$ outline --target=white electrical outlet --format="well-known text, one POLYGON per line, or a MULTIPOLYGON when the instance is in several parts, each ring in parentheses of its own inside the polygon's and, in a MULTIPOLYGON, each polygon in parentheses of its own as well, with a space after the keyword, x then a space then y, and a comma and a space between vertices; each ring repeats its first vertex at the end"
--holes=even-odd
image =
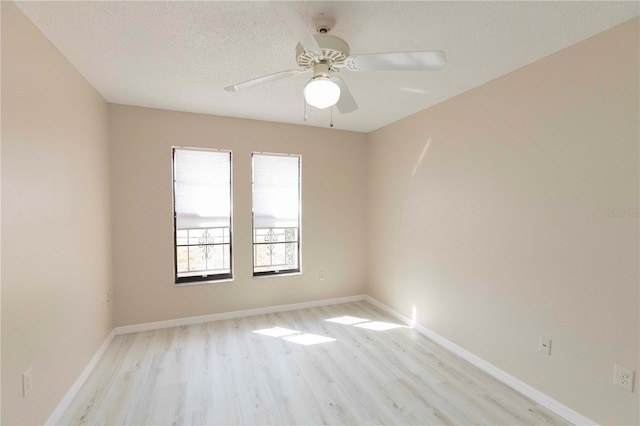
POLYGON ((22 376, 23 390, 23 398, 27 396, 31 390, 33 385, 32 372, 32 368, 30 367, 29 369, 24 372, 22 376))
POLYGON ((614 366, 614 384, 630 392, 633 391, 634 371, 616 364, 614 366))
POLYGON ((319 277, 320 280, 324 280, 325 279, 325 275, 323 270, 320 270, 319 277))
POLYGON ((552 342, 550 338, 545 338, 541 336, 539 339, 539 352, 546 354, 546 355, 551 356, 551 346, 552 342))

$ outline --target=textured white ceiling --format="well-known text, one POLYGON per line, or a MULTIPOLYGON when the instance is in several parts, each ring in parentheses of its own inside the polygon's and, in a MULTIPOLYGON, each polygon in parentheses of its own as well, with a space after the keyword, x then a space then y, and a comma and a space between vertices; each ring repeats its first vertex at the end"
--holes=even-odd
MULTIPOLYGON (((224 86, 295 67, 295 40, 269 2, 217 2, 203 1, 181 2, 17 2, 18 6, 102 95, 108 102, 165 109, 299 124, 303 124, 303 88, 310 75, 305 74, 235 93, 223 91, 224 86)), ((341 2, 297 2, 293 4, 310 26, 312 16, 321 13, 334 16, 338 20, 332 32, 350 43, 352 53, 364 53, 435 49, 444 50, 449 61, 443 70, 434 72, 379 72, 357 73, 344 70, 340 74, 349 86, 360 107, 357 111, 347 114, 334 113, 335 128, 359 131, 371 131, 454 96, 628 20, 640 14, 640 3, 634 2, 341 2)), ((327 127, 330 111, 310 108, 306 125, 327 127)))

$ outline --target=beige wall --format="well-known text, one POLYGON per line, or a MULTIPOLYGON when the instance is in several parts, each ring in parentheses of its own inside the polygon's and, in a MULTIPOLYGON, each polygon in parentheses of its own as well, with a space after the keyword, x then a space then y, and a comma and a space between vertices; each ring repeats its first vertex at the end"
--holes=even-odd
POLYGON ((25 17, 13 3, 2 1, 2 194, 2 378, 2 424, 41 424, 46 420, 98 349, 113 327, 109 310, 100 310, 100 302, 110 287, 110 244, 107 131, 107 104, 83 78, 25 17), (22 373, 30 367, 33 372, 33 389, 26 399, 22 397, 22 373))
POLYGON ((117 326, 361 294, 365 293, 366 257, 365 233, 366 195, 366 135, 359 133, 116 105, 110 105, 110 135, 112 147, 112 195, 114 276, 117 326), (234 282, 174 287, 171 146, 184 146, 233 150, 233 222, 234 282), (253 279, 252 275, 251 216, 251 151, 302 154, 302 275, 253 279), (319 270, 325 270, 326 280, 319 281, 319 270))
POLYGON ((487 84, 375 132, 369 135, 369 233, 375 233, 377 244, 370 244, 369 294, 410 317, 415 305, 418 322, 588 417, 604 424, 639 424, 638 391, 630 393, 611 385, 614 362, 639 371, 639 274, 638 219, 639 195, 638 18, 487 84), (536 352, 540 334, 553 339, 551 358, 536 352), (607 210, 621 211, 624 217, 607 217, 607 210))

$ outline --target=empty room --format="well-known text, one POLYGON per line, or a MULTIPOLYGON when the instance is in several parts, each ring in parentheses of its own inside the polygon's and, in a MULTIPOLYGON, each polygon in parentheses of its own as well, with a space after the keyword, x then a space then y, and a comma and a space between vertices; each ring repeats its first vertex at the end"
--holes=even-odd
POLYGON ((1 1, 1 263, 1 424, 5 425, 370 425, 640 425, 640 66, 640 2, 279 1, 1 1))

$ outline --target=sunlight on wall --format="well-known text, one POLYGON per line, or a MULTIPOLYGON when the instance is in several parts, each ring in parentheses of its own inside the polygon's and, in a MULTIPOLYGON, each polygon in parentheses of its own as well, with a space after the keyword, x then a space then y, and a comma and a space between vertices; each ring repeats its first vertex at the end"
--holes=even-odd
POLYGON ((420 89, 405 87, 401 88, 400 89, 400 90, 411 93, 424 95, 429 93, 429 91, 424 89, 420 89))
POLYGON ((417 320, 417 311, 415 305, 413 305, 412 308, 412 316, 410 324, 411 328, 414 328, 416 324, 417 320))
POLYGON ((432 141, 431 137, 430 137, 425 144, 417 162, 412 172, 412 176, 415 176, 421 164, 426 153, 430 146, 432 141))

